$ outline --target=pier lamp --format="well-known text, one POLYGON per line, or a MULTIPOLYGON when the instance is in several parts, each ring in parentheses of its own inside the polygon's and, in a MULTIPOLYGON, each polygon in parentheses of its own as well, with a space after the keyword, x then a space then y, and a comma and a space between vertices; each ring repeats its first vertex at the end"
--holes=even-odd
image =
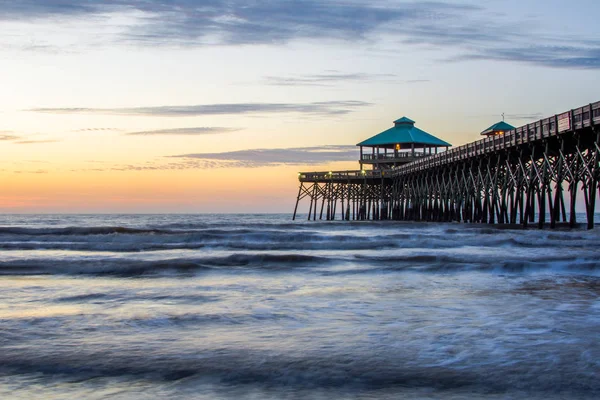
POLYGON ((365 170, 361 170, 361 174, 364 175, 366 174, 366 171, 365 170))

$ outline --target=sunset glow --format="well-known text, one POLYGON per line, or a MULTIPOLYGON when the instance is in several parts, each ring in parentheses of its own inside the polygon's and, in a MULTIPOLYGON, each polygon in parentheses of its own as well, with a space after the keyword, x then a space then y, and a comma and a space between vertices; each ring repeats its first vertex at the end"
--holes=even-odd
POLYGON ((578 1, 576 6, 562 2, 517 2, 511 1, 422 3, 398 1, 287 2, 210 2, 183 0, 169 2, 100 0, 89 3, 50 0, 42 2, 0 2, 0 177, 4 187, 0 196, 0 213, 291 212, 295 199, 298 171, 358 169, 356 143, 388 128, 392 121, 406 114, 420 127, 455 146, 478 139, 481 130, 499 120, 504 112, 508 123, 517 126, 600 99, 599 60, 598 28, 593 17, 600 8, 594 1, 578 1))

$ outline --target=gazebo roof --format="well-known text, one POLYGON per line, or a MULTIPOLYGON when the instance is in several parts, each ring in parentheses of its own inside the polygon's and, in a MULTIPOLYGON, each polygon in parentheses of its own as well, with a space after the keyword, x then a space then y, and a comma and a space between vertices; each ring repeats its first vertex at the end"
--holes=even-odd
POLYGON ((412 120, 404 116, 403 117, 395 121, 394 120, 394 124, 401 124, 405 123, 414 125, 415 121, 412 120))
POLYGON ((357 146, 382 146, 400 144, 411 144, 411 143, 435 147, 441 147, 450 146, 452 145, 414 126, 414 121, 406 117, 402 117, 394 122, 395 126, 376 135, 357 144, 357 146))
POLYGON ((496 132, 503 132, 515 129, 515 127, 509 124, 504 121, 500 121, 491 126, 485 130, 481 132, 481 135, 487 135, 496 132))

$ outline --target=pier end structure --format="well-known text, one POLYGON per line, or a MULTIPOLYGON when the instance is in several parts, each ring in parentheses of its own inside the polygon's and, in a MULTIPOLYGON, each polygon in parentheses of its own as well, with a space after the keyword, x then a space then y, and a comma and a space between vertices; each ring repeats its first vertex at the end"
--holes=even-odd
POLYGON ((423 157, 438 153, 438 148, 442 147, 447 149, 452 145, 416 127, 414 121, 406 117, 403 117, 394 121, 394 126, 363 141, 357 144, 360 149, 360 155, 359 162, 362 171, 364 165, 371 165, 374 170, 381 170, 390 169, 416 160, 423 157))
POLYGON ((406 116, 394 121, 392 127, 373 136, 357 144, 360 149, 359 170, 315 172, 302 172, 298 174, 300 184, 293 216, 295 221, 299 202, 306 197, 311 198, 308 219, 326 218, 328 220, 335 219, 338 204, 341 200, 341 219, 378 219, 387 218, 387 203, 384 199, 389 197, 392 185, 391 179, 393 170, 398 167, 438 153, 439 148, 447 149, 452 145, 416 127, 414 121, 406 116), (371 166, 370 170, 364 167, 371 166))

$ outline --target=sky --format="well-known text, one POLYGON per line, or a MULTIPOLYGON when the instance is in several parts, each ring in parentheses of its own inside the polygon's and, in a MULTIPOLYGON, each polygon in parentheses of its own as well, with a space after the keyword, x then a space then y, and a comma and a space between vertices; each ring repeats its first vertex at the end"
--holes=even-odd
POLYGON ((416 126, 456 146, 479 139, 479 132, 501 119, 517 126, 600 100, 600 28, 595 17, 600 11, 598 0, 482 0, 478 1, 320 0, 0 0, 0 213, 199 213, 292 212, 298 187, 297 172, 358 169, 358 151, 355 144, 392 126, 392 121, 405 115, 416 121, 416 126))

